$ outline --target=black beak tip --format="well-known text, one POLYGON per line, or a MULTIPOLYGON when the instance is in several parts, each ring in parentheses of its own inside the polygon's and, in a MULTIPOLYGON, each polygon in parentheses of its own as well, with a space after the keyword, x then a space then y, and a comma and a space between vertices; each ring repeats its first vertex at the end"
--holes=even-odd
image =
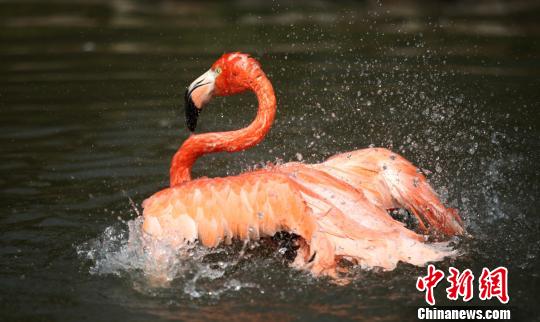
POLYGON ((185 108, 186 124, 188 128, 191 132, 194 132, 196 128, 197 122, 198 117, 200 112, 199 110, 191 99, 191 96, 189 90, 186 90, 185 95, 185 108))

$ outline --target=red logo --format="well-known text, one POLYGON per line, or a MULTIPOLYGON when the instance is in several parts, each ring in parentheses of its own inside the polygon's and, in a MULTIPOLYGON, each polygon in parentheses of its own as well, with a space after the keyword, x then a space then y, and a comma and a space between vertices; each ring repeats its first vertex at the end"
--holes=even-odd
MULTIPOLYGON (((490 271, 490 270, 484 267, 478 283, 479 289, 479 298, 482 300, 489 300, 495 297, 502 303, 506 304, 509 300, 508 289, 508 270, 504 267, 499 267, 490 271)), ((461 297, 464 302, 470 301, 473 297, 474 293, 474 274, 469 268, 461 272, 458 268, 450 267, 447 279, 450 286, 446 288, 447 298, 454 301, 461 297)), ((428 304, 435 305, 434 289, 444 277, 445 273, 441 270, 436 269, 434 265, 429 264, 426 276, 417 278, 416 287, 418 291, 425 292, 425 299, 428 304)))
POLYGON ((462 273, 457 269, 453 267, 449 268, 450 275, 447 279, 451 286, 446 289, 447 294, 447 298, 451 300, 457 300, 459 296, 462 296, 464 301, 466 302, 472 299, 473 295, 473 284, 474 276, 471 270, 469 269, 464 270, 462 273))
POLYGON ((422 278, 420 276, 417 281, 416 286, 417 290, 426 292, 425 297, 427 303, 431 305, 435 305, 435 300, 433 292, 434 289, 437 285, 444 277, 444 272, 440 270, 436 269, 434 265, 430 264, 428 267, 428 275, 422 278))
POLYGON ((508 289, 508 272, 507 268, 503 267, 499 267, 491 271, 487 268, 483 268, 482 273, 479 280, 479 288, 480 292, 479 296, 481 300, 488 300, 493 297, 497 297, 500 302, 505 304, 509 302, 508 289))

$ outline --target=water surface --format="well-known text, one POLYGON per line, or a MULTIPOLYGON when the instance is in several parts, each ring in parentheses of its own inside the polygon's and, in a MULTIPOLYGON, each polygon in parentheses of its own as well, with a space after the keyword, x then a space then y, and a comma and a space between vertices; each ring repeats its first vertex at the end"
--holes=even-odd
MULTIPOLYGON (((426 269, 401 264, 394 272, 357 271, 351 285, 338 286, 325 279, 316 279, 287 267, 280 252, 266 245, 248 245, 241 257, 242 244, 207 252, 195 248, 192 260, 176 264, 177 276, 168 288, 149 288, 137 265, 140 254, 126 246, 142 200, 167 185, 170 158, 188 134, 183 121, 183 89, 224 52, 241 50, 258 57, 274 85, 278 100, 277 121, 265 141, 255 148, 241 153, 209 155, 197 161, 194 176, 223 176, 235 174, 267 161, 288 160, 321 161, 335 153, 375 145, 401 153, 429 173, 429 178, 448 205, 460 209, 471 237, 460 242, 463 255, 437 265, 445 271, 450 265, 480 273, 482 267, 507 266, 510 272, 510 305, 523 316, 538 319, 538 255, 540 251, 539 180, 540 37, 539 8, 533 1, 516 4, 454 2, 401 4, 306 2, 299 3, 234 1, 230 4, 206 2, 141 1, 120 0, 114 1, 5 1, 0 3, 0 189, 3 207, 0 216, 0 320, 118 321, 167 320, 398 320, 415 318, 414 308, 424 304, 423 295, 415 290, 415 281, 426 269)), ((256 98, 250 94, 214 100, 199 118, 199 132, 233 129, 246 125, 255 116, 256 98)), ((444 305, 444 288, 439 286, 436 298, 444 305)))

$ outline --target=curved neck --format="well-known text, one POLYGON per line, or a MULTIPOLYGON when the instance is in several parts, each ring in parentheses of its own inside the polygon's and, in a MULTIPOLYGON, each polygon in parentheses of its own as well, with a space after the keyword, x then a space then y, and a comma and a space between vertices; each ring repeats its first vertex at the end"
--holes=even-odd
POLYGON ((270 82, 260 69, 250 78, 250 89, 255 92, 259 105, 257 115, 250 125, 242 129, 233 131, 208 133, 196 135, 191 135, 182 145, 173 158, 170 170, 170 186, 174 186, 187 181, 191 181, 191 169, 196 160, 201 156, 205 154, 224 151, 229 152, 241 151, 251 147, 259 143, 269 131, 274 120, 276 109, 276 101, 273 88, 270 82))

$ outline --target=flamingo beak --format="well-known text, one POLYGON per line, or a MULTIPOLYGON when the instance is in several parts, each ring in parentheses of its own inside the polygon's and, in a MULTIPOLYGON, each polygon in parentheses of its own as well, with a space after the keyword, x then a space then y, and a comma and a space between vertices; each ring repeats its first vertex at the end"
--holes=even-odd
POLYGON ((209 102, 213 96, 216 73, 211 69, 195 80, 187 89, 185 93, 185 106, 186 122, 188 129, 192 132, 196 129, 197 121, 200 112, 205 104, 209 102))

